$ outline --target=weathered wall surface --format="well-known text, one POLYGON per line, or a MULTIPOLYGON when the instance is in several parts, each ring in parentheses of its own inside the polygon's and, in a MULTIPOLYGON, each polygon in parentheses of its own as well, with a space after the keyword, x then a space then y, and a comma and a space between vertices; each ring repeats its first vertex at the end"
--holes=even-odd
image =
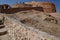
POLYGON ((31 7, 33 6, 28 4, 22 3, 18 3, 14 4, 10 7, 15 8, 20 8, 27 7, 31 7))
POLYGON ((9 27, 8 28, 9 35, 11 35, 12 39, 10 40, 60 40, 59 38, 52 36, 47 33, 40 31, 31 27, 29 27, 21 23, 17 20, 13 18, 9 17, 5 15, 5 26, 9 27))
POLYGON ((45 12, 49 13, 53 13, 56 12, 56 9, 54 4, 53 3, 45 2, 26 2, 26 4, 30 4, 34 7, 42 7, 44 11, 45 12))
POLYGON ((5 13, 16 13, 21 11, 32 10, 36 10, 42 12, 43 12, 43 8, 41 7, 26 7, 24 8, 17 8, 5 9, 4 11, 4 9, 0 12, 5 13))
POLYGON ((29 10, 33 10, 31 9, 36 10, 48 13, 55 13, 56 11, 55 5, 53 3, 43 2, 27 2, 23 4, 15 4, 10 7, 9 5, 5 4, 0 6, 0 12, 3 13, 15 13, 20 11, 29 10))

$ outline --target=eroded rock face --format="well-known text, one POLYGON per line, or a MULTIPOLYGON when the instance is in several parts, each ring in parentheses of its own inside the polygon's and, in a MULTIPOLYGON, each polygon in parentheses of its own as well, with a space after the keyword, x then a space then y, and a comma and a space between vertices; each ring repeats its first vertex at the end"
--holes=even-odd
POLYGON ((26 11, 22 11, 15 14, 10 14, 12 15, 8 14, 10 15, 6 15, 17 20, 23 24, 28 26, 29 28, 29 26, 39 30, 42 31, 49 33, 50 35, 54 35, 55 36, 60 37, 60 16, 59 18, 60 14, 50 13, 52 14, 48 13, 50 14, 46 13, 45 13, 33 10, 30 10, 26 11))
POLYGON ((44 11, 44 12, 48 13, 52 13, 56 12, 56 9, 54 4, 53 3, 45 2, 26 2, 26 4, 31 4, 33 8, 34 7, 42 7, 44 11))
POLYGON ((38 30, 39 29, 34 29, 33 27, 29 27, 21 23, 17 20, 13 18, 10 19, 10 17, 4 16, 6 17, 5 24, 7 27, 8 25, 8 31, 10 36, 12 37, 11 40, 60 40, 59 38, 48 34, 48 33, 43 32, 38 30), (13 20, 15 21, 12 21, 13 20))
MULTIPOLYGON (((0 29, 2 29, 2 31, 0 30, 1 32, 0 32, 0 38, 1 40, 60 40, 60 20, 59 20, 60 18, 59 17, 60 15, 52 13, 52 14, 46 14, 47 13, 39 12, 39 11, 35 11, 35 10, 24 11, 24 12, 23 11, 15 14, 4 14, 4 16, 5 18, 3 23, 4 25, 1 24, 2 26, 0 27, 0 29), (52 14, 53 14, 53 15, 52 14), (4 29, 3 29, 4 28, 4 29)), ((2 17, 1 20, 4 18, 2 17)))
POLYGON ((4 24, 4 19, 6 18, 2 15, 4 14, 0 14, 0 40, 11 40, 8 38, 10 38, 8 34, 7 28, 4 24))
POLYGON ((51 22, 52 23, 58 24, 58 22, 56 18, 50 15, 46 15, 49 17, 47 17, 43 20, 51 22))
POLYGON ((21 21, 21 23, 26 24, 26 23, 29 24, 33 25, 39 22, 36 20, 31 19, 33 18, 27 18, 19 21, 21 21))
POLYGON ((45 18, 41 19, 40 18, 42 17, 39 17, 39 21, 38 19, 30 18, 26 18, 22 20, 20 20, 20 22, 29 26, 31 26, 38 29, 49 33, 50 34, 57 36, 60 36, 57 34, 60 34, 60 31, 56 29, 59 29, 59 25, 57 24, 59 24, 57 19, 54 17, 50 15, 48 15, 46 16, 45 14, 45 18), (55 28, 55 26, 56 26, 56 27, 55 28), (56 33, 56 34, 55 35, 55 33, 56 33))

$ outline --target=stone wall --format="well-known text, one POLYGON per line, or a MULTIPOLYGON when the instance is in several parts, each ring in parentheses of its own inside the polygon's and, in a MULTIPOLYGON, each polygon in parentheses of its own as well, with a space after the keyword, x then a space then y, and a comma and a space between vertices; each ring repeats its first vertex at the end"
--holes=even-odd
POLYGON ((17 20, 6 15, 4 16, 5 18, 5 26, 9 27, 8 28, 9 35, 12 37, 11 40, 60 40, 60 39, 54 36, 50 35, 49 34, 38 30, 39 29, 35 29, 32 27, 28 27, 28 26, 21 23, 17 20), (13 20, 14 20, 14 21, 13 22, 13 20))
POLYGON ((9 14, 13 13, 11 14, 16 13, 21 11, 32 10, 36 10, 41 12, 45 12, 44 11, 42 7, 25 7, 23 8, 16 8, 4 9, 0 12, 3 13, 11 13, 9 14))

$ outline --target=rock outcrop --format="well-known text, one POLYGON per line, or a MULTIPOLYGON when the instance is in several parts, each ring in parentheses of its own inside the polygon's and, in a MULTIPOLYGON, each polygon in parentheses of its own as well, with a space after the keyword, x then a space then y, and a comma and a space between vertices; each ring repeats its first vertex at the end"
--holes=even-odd
POLYGON ((10 37, 13 37, 9 40, 60 40, 60 38, 55 36, 53 36, 45 32, 43 32, 39 30, 32 27, 28 27, 27 25, 23 24, 17 20, 13 18, 5 16, 6 17, 5 21, 5 25, 8 26, 8 30, 10 37), (15 21, 12 21, 13 20, 15 21))
MULTIPOLYGON (((3 39, 8 40, 60 40, 60 16, 59 18, 60 14, 50 13, 45 13, 33 10, 28 10, 30 11, 23 11, 13 14, 4 14, 5 19, 4 17, 4 23, 5 27, 4 27, 1 29, 4 31, 6 29, 6 31, 5 33, 3 32, 1 32, 5 34, 4 35, 1 35, 0 38, 1 40, 5 40, 3 39), (4 30, 3 28, 4 28, 5 28, 4 30)), ((2 16, 2 18, 3 18, 3 17, 2 16)))

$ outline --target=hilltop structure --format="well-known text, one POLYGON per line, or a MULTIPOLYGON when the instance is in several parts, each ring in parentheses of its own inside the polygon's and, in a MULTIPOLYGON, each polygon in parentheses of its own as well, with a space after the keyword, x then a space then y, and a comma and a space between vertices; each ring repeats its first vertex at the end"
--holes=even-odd
POLYGON ((12 6, 10 6, 6 4, 5 5, 2 5, 0 6, 0 12, 2 12, 2 13, 10 13, 11 12, 11 13, 19 12, 19 11, 25 11, 25 10, 37 10, 37 11, 46 12, 46 13, 55 13, 56 11, 55 5, 53 3, 49 3, 49 2, 35 2, 35 1, 32 1, 32 2, 23 2, 23 3, 17 3, 12 5, 12 6), (3 8, 3 7, 5 7, 3 8), (2 10, 3 9, 3 10, 2 10))
POLYGON ((60 14, 58 13, 53 13, 56 12, 55 5, 53 3, 43 2, 37 2, 33 1, 31 2, 27 2, 23 3, 25 2, 21 3, 18 3, 14 4, 11 6, 6 4, 0 5, 0 13, 1 11, 0 16, 0 40, 60 40, 60 14), (4 13, 13 13, 11 14, 2 14, 4 13))

